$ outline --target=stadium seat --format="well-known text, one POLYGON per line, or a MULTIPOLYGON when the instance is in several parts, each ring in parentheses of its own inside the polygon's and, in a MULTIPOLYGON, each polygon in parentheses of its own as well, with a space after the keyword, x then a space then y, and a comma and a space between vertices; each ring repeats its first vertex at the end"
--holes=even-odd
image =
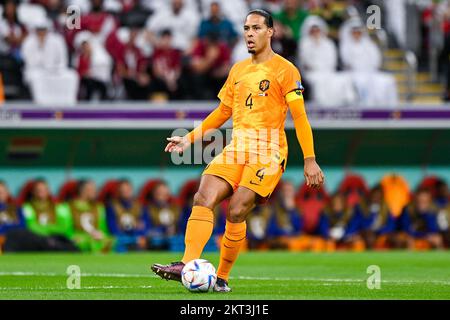
POLYGON ((443 180, 436 176, 426 176, 420 183, 418 187, 421 188, 426 188, 430 190, 434 197, 435 195, 436 197, 437 190, 436 188, 438 183, 443 180))
POLYGON ((101 189, 99 191, 98 195, 98 199, 99 201, 104 203, 108 201, 117 196, 118 188, 118 181, 113 179, 105 182, 101 189))
POLYGON ((154 187, 158 184, 165 181, 158 179, 149 179, 141 188, 138 197, 139 202, 143 205, 148 205, 150 201, 149 200, 148 195, 152 192, 154 187))
POLYGON ((352 207, 358 203, 361 199, 363 197, 367 196, 369 190, 365 181, 363 177, 353 174, 347 174, 339 186, 339 191, 345 196, 348 206, 352 207))
POLYGON ((303 231, 309 233, 313 233, 316 229, 319 219, 320 215, 328 200, 328 195, 324 188, 317 189, 313 189, 309 187, 304 183, 299 189, 296 196, 296 201, 302 215, 303 219, 303 231))
POLYGON ((70 180, 66 182, 60 187, 57 198, 58 203, 59 202, 63 202, 68 201, 72 199, 76 196, 78 182, 75 180, 70 180))
POLYGON ((189 180, 186 182, 184 184, 181 188, 178 197, 178 202, 181 207, 183 207, 186 205, 187 201, 189 198, 194 196, 194 195, 197 191, 199 187, 200 180, 198 179, 191 179, 193 180, 189 180))
POLYGON ((23 204, 31 199, 31 195, 34 183, 34 180, 29 180, 23 185, 16 200, 17 200, 18 205, 22 206, 23 204))

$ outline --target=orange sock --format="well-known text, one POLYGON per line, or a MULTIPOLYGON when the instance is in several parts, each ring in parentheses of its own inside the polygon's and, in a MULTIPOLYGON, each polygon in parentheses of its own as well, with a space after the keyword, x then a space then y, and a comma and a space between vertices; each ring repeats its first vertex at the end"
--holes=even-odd
POLYGON ((220 260, 218 269, 217 276, 227 281, 232 267, 237 258, 242 244, 244 243, 246 235, 246 222, 236 223, 232 223, 227 220, 225 229, 225 233, 222 239, 221 247, 220 252, 220 260))
POLYGON ((191 214, 189 219, 187 225, 185 236, 185 251, 182 260, 183 263, 186 263, 192 260, 200 258, 204 247, 210 238, 213 230, 213 218, 214 216, 212 210, 206 207, 198 206, 193 206, 191 214))

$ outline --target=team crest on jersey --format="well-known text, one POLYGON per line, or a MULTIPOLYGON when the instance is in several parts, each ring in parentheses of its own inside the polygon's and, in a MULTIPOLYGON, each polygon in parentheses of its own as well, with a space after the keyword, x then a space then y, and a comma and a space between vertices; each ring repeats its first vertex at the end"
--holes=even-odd
POLYGON ((259 89, 263 92, 267 91, 268 90, 270 85, 270 81, 266 79, 261 81, 260 81, 259 85, 259 89))

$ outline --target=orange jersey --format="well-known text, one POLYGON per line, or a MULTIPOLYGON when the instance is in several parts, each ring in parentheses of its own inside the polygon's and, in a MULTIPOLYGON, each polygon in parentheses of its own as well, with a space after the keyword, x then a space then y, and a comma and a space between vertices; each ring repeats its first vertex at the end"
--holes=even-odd
POLYGON ((233 131, 231 142, 225 147, 224 151, 233 151, 254 152, 259 154, 274 155, 277 161, 280 162, 287 157, 287 143, 284 126, 288 106, 285 95, 295 90, 302 90, 301 77, 297 68, 290 62, 276 53, 272 58, 263 63, 253 65, 250 58, 237 63, 233 66, 225 83, 218 95, 222 103, 232 109, 233 131))

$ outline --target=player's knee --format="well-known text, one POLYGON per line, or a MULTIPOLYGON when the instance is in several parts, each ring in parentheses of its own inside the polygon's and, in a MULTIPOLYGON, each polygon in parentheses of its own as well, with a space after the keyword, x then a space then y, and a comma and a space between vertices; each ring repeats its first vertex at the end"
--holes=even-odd
POLYGON ((240 204, 235 204, 237 205, 230 204, 229 210, 228 211, 227 220, 233 223, 239 223, 245 221, 246 217, 248 213, 248 212, 252 209, 247 206, 240 204))
POLYGON ((213 194, 209 193, 207 194, 201 191, 199 191, 195 193, 193 200, 193 205, 195 206, 199 206, 206 207, 212 210, 213 210, 216 204, 216 198, 213 194))

